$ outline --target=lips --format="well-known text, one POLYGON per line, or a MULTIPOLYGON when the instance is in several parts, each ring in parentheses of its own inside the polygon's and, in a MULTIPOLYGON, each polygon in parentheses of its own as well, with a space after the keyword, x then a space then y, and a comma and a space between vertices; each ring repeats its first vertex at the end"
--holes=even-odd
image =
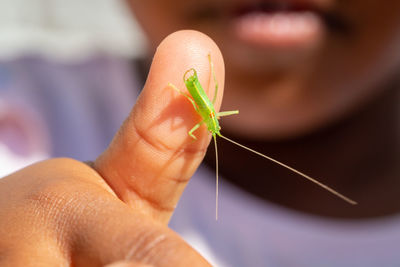
POLYGON ((280 12, 306 12, 304 11, 318 12, 322 11, 327 8, 322 5, 321 1, 311 0, 265 0, 263 1, 259 1, 252 3, 248 3, 249 1, 243 3, 234 8, 233 14, 238 15, 242 15, 247 13, 256 12, 263 12, 267 13, 280 12))
POLYGON ((230 34, 235 39, 247 45, 276 50, 283 49, 286 51, 289 49, 294 49, 293 51, 301 49, 308 49, 316 46, 323 38, 327 32, 345 32, 346 26, 341 17, 334 13, 332 9, 332 1, 324 0, 276 0, 252 1, 249 0, 245 1, 222 1, 217 4, 216 3, 204 4, 203 8, 198 8, 196 12, 198 19, 217 22, 223 21, 227 22, 226 34, 230 34))
POLYGON ((305 49, 313 47, 321 40, 325 30, 325 26, 321 14, 318 10, 318 7, 310 2, 288 1, 263 1, 255 4, 239 6, 233 13, 232 26, 232 31, 235 37, 243 42, 248 44, 276 50, 279 49, 305 49))
POLYGON ((284 48, 309 46, 317 42, 321 37, 323 33, 323 25, 320 18, 312 12, 284 12, 280 11, 271 13, 253 12, 239 17, 234 23, 234 34, 243 41, 255 44, 255 45, 264 46, 272 48, 284 48))

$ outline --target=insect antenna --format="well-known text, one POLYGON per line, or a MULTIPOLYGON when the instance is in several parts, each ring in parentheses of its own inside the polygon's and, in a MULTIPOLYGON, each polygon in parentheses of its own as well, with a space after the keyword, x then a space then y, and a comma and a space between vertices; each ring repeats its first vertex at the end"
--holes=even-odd
MULTIPOLYGON (((228 138, 220 134, 219 135, 220 137, 238 146, 258 155, 271 161, 301 176, 318 185, 328 191, 347 202, 353 205, 355 205, 358 203, 351 199, 341 194, 335 190, 326 185, 307 175, 283 163, 275 159, 265 155, 259 152, 247 147, 228 138)), ((217 180, 218 178, 218 173, 217 175, 217 180)), ((215 141, 215 136, 214 139, 215 141)), ((216 145, 216 140, 215 143, 216 145)))

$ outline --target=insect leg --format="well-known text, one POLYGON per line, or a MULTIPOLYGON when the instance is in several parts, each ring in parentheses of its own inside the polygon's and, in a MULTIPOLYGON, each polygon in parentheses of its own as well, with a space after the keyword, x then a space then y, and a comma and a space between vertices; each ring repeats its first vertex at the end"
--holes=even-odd
POLYGON ((234 114, 239 114, 239 110, 236 110, 232 111, 227 111, 219 112, 216 114, 217 118, 225 116, 236 115, 234 114))
POLYGON ((184 92, 183 92, 176 87, 176 86, 171 83, 168 83, 168 86, 172 87, 173 89, 181 94, 187 98, 192 104, 196 112, 198 112, 198 109, 196 105, 194 100, 187 94, 184 92))
POLYGON ((215 72, 214 69, 214 65, 212 61, 211 60, 211 56, 212 55, 208 54, 208 58, 210 65, 211 70, 211 74, 213 77, 215 85, 215 89, 214 96, 212 102, 212 104, 215 104, 216 99, 218 92, 218 86, 219 88, 218 82, 216 78, 215 72))
POLYGON ((194 139, 197 140, 196 136, 192 134, 194 133, 193 132, 197 130, 204 122, 204 120, 202 121, 197 124, 188 132, 189 136, 190 136, 194 139))

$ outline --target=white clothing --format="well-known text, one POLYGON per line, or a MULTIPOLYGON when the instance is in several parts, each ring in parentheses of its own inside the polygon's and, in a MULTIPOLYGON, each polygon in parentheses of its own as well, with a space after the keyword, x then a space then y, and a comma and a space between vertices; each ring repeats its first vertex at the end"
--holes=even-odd
POLYGON ((218 221, 215 221, 215 173, 205 168, 200 168, 192 178, 185 190, 171 221, 171 227, 184 237, 190 244, 212 262, 214 266, 245 267, 259 267, 263 266, 280 267, 388 267, 400 266, 400 215, 384 219, 352 221, 330 220, 290 211, 272 204, 268 204, 248 194, 226 181, 220 179, 219 206, 219 212, 218 221))

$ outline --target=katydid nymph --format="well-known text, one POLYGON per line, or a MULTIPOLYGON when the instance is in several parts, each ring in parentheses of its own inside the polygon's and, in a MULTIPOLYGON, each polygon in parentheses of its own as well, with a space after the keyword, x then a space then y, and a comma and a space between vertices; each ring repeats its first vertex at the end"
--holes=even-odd
POLYGON ((218 89, 218 83, 214 71, 214 67, 209 54, 208 59, 210 64, 211 72, 215 85, 215 90, 212 102, 208 97, 199 81, 196 70, 193 67, 185 72, 183 78, 184 82, 189 94, 186 93, 180 90, 174 85, 170 83, 168 85, 188 99, 192 104, 195 110, 203 119, 198 123, 188 132, 189 136, 196 140, 194 133, 202 124, 206 125, 213 138, 215 148, 216 168, 216 221, 218 218, 218 195, 219 187, 218 164, 217 135, 218 136, 240 147, 258 155, 284 167, 316 184, 321 187, 352 205, 356 205, 358 203, 345 196, 328 186, 305 174, 279 161, 254 150, 224 136, 220 132, 221 128, 218 121, 220 117, 238 114, 238 110, 218 112, 215 111, 214 106, 217 97, 218 89))

